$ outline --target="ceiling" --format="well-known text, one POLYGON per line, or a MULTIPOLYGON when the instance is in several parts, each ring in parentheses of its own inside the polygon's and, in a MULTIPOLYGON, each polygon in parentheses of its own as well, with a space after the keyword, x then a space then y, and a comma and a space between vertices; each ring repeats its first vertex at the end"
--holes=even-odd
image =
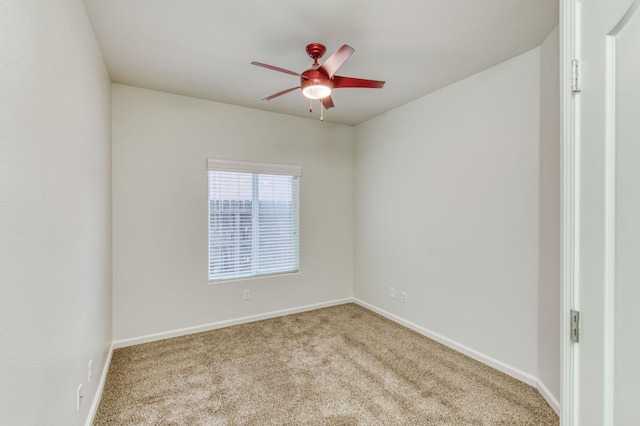
POLYGON ((387 81, 384 89, 342 89, 334 91, 333 97, 336 107, 324 113, 326 121, 354 125, 460 80, 538 46, 558 23, 558 0, 326 0, 320 1, 290 0, 84 0, 113 82, 236 105, 315 119, 319 118, 319 102, 315 102, 315 113, 309 114, 309 102, 298 90, 268 101, 261 99, 282 90, 299 85, 299 77, 250 65, 253 60, 300 72, 310 68, 312 61, 305 52, 305 45, 316 42, 324 44, 328 50, 320 63, 344 43, 351 45, 356 51, 338 71, 339 75, 387 81))

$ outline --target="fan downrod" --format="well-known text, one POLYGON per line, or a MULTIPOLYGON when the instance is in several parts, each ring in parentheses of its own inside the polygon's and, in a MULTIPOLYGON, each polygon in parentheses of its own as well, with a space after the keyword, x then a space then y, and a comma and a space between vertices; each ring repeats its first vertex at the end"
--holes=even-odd
POLYGON ((318 64, 318 59, 322 57, 326 51, 326 47, 324 45, 317 43, 312 43, 306 46, 306 51, 309 56, 314 60, 314 64, 318 64))

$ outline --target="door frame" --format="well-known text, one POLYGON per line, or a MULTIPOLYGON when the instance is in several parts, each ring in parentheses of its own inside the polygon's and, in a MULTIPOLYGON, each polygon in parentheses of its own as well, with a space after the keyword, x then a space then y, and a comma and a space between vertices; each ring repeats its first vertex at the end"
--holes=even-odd
POLYGON ((578 102, 579 92, 573 92, 572 83, 572 60, 579 59, 579 0, 560 0, 560 83, 561 115, 560 119, 561 137, 561 258, 561 317, 560 324, 561 372, 560 423, 564 426, 573 426, 577 421, 577 400, 576 396, 577 386, 578 351, 570 337, 570 313, 572 309, 579 309, 577 284, 579 271, 579 202, 578 204, 580 178, 579 161, 580 152, 577 144, 578 120, 578 102))
MULTIPOLYGON (((580 91, 573 92, 573 74, 572 59, 580 60, 581 20, 581 0, 560 0, 560 25, 561 151, 561 176, 562 184, 561 206, 562 211, 561 234, 562 278, 561 283, 561 396, 560 419, 562 425, 571 426, 579 424, 579 380, 580 354, 576 343, 571 342, 570 329, 570 309, 580 310, 580 198, 581 194, 580 145, 580 91)), ((603 424, 613 426, 614 416, 614 325, 615 313, 614 298, 615 282, 616 154, 615 130, 611 123, 615 114, 615 90, 616 80, 614 64, 616 52, 616 37, 640 7, 640 0, 629 0, 629 7, 616 25, 607 34, 605 57, 606 62, 605 77, 605 106, 604 163, 603 187, 604 191, 604 207, 603 287, 603 401, 603 424)))

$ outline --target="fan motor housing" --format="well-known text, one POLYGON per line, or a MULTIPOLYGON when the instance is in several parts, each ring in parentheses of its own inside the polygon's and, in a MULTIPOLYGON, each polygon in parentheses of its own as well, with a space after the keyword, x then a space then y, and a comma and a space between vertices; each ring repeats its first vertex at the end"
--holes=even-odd
POLYGON ((304 89, 309 86, 313 86, 320 85, 328 87, 333 88, 332 82, 325 74, 320 71, 314 69, 310 69, 305 71, 301 75, 301 89, 305 90, 304 89))

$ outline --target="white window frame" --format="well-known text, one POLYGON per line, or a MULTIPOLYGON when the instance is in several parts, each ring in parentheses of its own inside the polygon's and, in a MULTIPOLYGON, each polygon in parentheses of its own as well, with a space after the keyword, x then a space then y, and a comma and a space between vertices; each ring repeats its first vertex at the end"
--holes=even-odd
MULTIPOLYGON (((299 270, 299 201, 300 185, 301 167, 296 165, 289 165, 251 162, 216 159, 207 159, 207 188, 208 234, 210 234, 211 228, 211 196, 209 193, 211 186, 209 171, 241 173, 253 174, 252 200, 257 199, 257 176, 262 174, 265 175, 276 175, 291 176, 298 180, 297 185, 297 193, 295 197, 295 203, 292 207, 294 210, 294 227, 295 239, 294 243, 295 255, 295 269, 289 269, 263 273, 257 273, 253 272, 249 274, 244 273, 239 275, 227 274, 217 277, 211 275, 212 250, 211 239, 211 235, 208 235, 208 265, 207 269, 208 273, 208 283, 215 283, 227 281, 249 279, 265 276, 297 273, 299 270)), ((255 207, 252 210, 252 216, 254 223, 257 219, 255 207)), ((254 233, 254 250, 256 246, 257 234, 254 233)), ((253 206, 257 206, 258 203, 251 202, 253 206)), ((252 251, 252 257, 256 252, 252 251)))

